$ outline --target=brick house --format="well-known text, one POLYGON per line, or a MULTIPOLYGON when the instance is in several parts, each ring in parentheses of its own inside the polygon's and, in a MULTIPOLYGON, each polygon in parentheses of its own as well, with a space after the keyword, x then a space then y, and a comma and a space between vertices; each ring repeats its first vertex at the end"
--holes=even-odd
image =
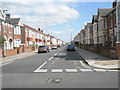
POLYGON ((51 39, 52 45, 57 45, 57 39, 53 36, 51 36, 51 39))
POLYGON ((20 46, 22 43, 21 44, 22 40, 22 33, 21 29, 23 26, 23 25, 20 18, 11 18, 9 13, 7 16, 7 22, 8 22, 13 25, 14 25, 14 47, 20 47, 20 46))
POLYGON ((93 44, 96 44, 94 45, 98 44, 98 38, 99 40, 98 33, 98 22, 97 15, 93 15, 92 19, 93 29, 93 44))
POLYGON ((47 36, 47 46, 51 47, 50 44, 51 46, 50 41, 50 34, 45 35, 47 36))
POLYGON ((116 5, 116 17, 117 29, 117 38, 116 47, 117 55, 120 59, 120 0, 118 0, 117 4, 116 5))
MULTIPOLYGON (((2 36, 5 39, 4 46, 5 49, 13 49, 14 48, 14 45, 13 42, 14 42, 14 26, 8 21, 4 14, 2 13, 2 11, 1 11, 1 14, 3 16, 4 20, 2 20, 2 18, 1 18, 2 21, 0 27, 1 27, 1 30, 0 30, 0 36, 2 36), (6 19, 5 19, 6 18, 6 19)), ((2 9, 1 9, 2 10, 2 9)))
POLYGON ((112 11, 114 9, 112 8, 101 8, 103 9, 98 9, 98 28, 99 40, 99 44, 103 45, 104 47, 106 45, 107 41, 107 20, 106 15, 112 11))
POLYGON ((81 42, 81 38, 80 40, 81 36, 79 32, 75 37, 74 39, 74 43, 78 46, 81 42))
POLYGON ((118 1, 116 7, 116 16, 117 28, 117 43, 120 43, 120 1, 118 1))
POLYGON ((93 36, 92 23, 87 23, 87 25, 85 27, 85 43, 88 45, 93 44, 93 36))
POLYGON ((85 44, 85 30, 83 28, 80 32, 81 36, 81 44, 85 44))
POLYGON ((108 46, 115 47, 115 45, 117 37, 117 31, 116 18, 116 9, 114 8, 107 16, 107 40, 108 46))
POLYGON ((29 26, 24 24, 25 32, 25 46, 38 45, 39 46, 40 45, 44 45, 42 44, 42 40, 43 38, 42 39, 43 34, 42 36, 41 31, 35 29, 29 26))

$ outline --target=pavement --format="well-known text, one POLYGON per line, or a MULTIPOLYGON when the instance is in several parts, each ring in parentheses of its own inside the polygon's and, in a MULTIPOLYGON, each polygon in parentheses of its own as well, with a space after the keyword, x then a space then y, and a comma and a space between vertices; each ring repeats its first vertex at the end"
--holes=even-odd
POLYGON ((100 55, 92 52, 88 51, 87 50, 76 47, 76 51, 85 61, 88 65, 95 68, 108 69, 115 69, 119 70, 120 68, 120 59, 114 60, 114 59, 103 56, 100 55))
POLYGON ((15 55, 11 56, 3 57, 5 58, 0 58, 0 66, 10 63, 16 60, 20 59, 31 56, 37 54, 37 50, 34 50, 36 51, 22 53, 20 54, 15 55))

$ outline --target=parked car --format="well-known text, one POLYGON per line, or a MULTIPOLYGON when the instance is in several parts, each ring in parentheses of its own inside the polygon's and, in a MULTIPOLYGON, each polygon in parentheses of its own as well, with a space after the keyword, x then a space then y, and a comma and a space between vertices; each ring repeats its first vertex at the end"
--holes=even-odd
POLYGON ((54 45, 53 44, 52 49, 57 49, 57 47, 58 46, 54 45))
POLYGON ((61 47, 61 45, 57 45, 57 47, 61 47))
POLYGON ((39 46, 38 49, 38 53, 43 52, 47 52, 45 53, 49 52, 49 47, 45 46, 39 46))
POLYGON ((75 51, 75 46, 72 44, 71 44, 67 46, 67 51, 75 51))

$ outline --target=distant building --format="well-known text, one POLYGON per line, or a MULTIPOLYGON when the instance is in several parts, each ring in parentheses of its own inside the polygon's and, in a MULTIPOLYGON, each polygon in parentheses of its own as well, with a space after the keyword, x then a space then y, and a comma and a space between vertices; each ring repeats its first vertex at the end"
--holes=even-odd
POLYGON ((92 23, 87 23, 87 25, 85 27, 85 43, 89 45, 89 44, 93 44, 93 36, 92 23))
POLYGON ((93 29, 93 44, 98 44, 99 42, 98 29, 98 20, 97 15, 93 15, 92 19, 93 29))
POLYGON ((85 44, 85 30, 83 28, 80 32, 81 36, 81 41, 80 39, 81 43, 81 44, 85 44))

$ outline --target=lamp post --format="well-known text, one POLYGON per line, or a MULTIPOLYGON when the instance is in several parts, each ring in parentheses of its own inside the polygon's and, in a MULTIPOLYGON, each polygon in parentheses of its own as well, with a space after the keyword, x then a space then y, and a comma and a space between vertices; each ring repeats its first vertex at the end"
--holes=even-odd
POLYGON ((71 34, 71 45, 72 43, 72 32, 71 34))
MULTIPOLYGON (((4 33, 3 31, 4 35, 4 39, 6 37, 5 32, 6 32, 5 25, 6 18, 4 14, 3 23, 4 21, 4 31, 3 29, 4 33)), ((6 57, 6 40, 4 43, 4 57, 6 57)), ((7 11, 9 10, 3 10, 3 14, 7 11)))

